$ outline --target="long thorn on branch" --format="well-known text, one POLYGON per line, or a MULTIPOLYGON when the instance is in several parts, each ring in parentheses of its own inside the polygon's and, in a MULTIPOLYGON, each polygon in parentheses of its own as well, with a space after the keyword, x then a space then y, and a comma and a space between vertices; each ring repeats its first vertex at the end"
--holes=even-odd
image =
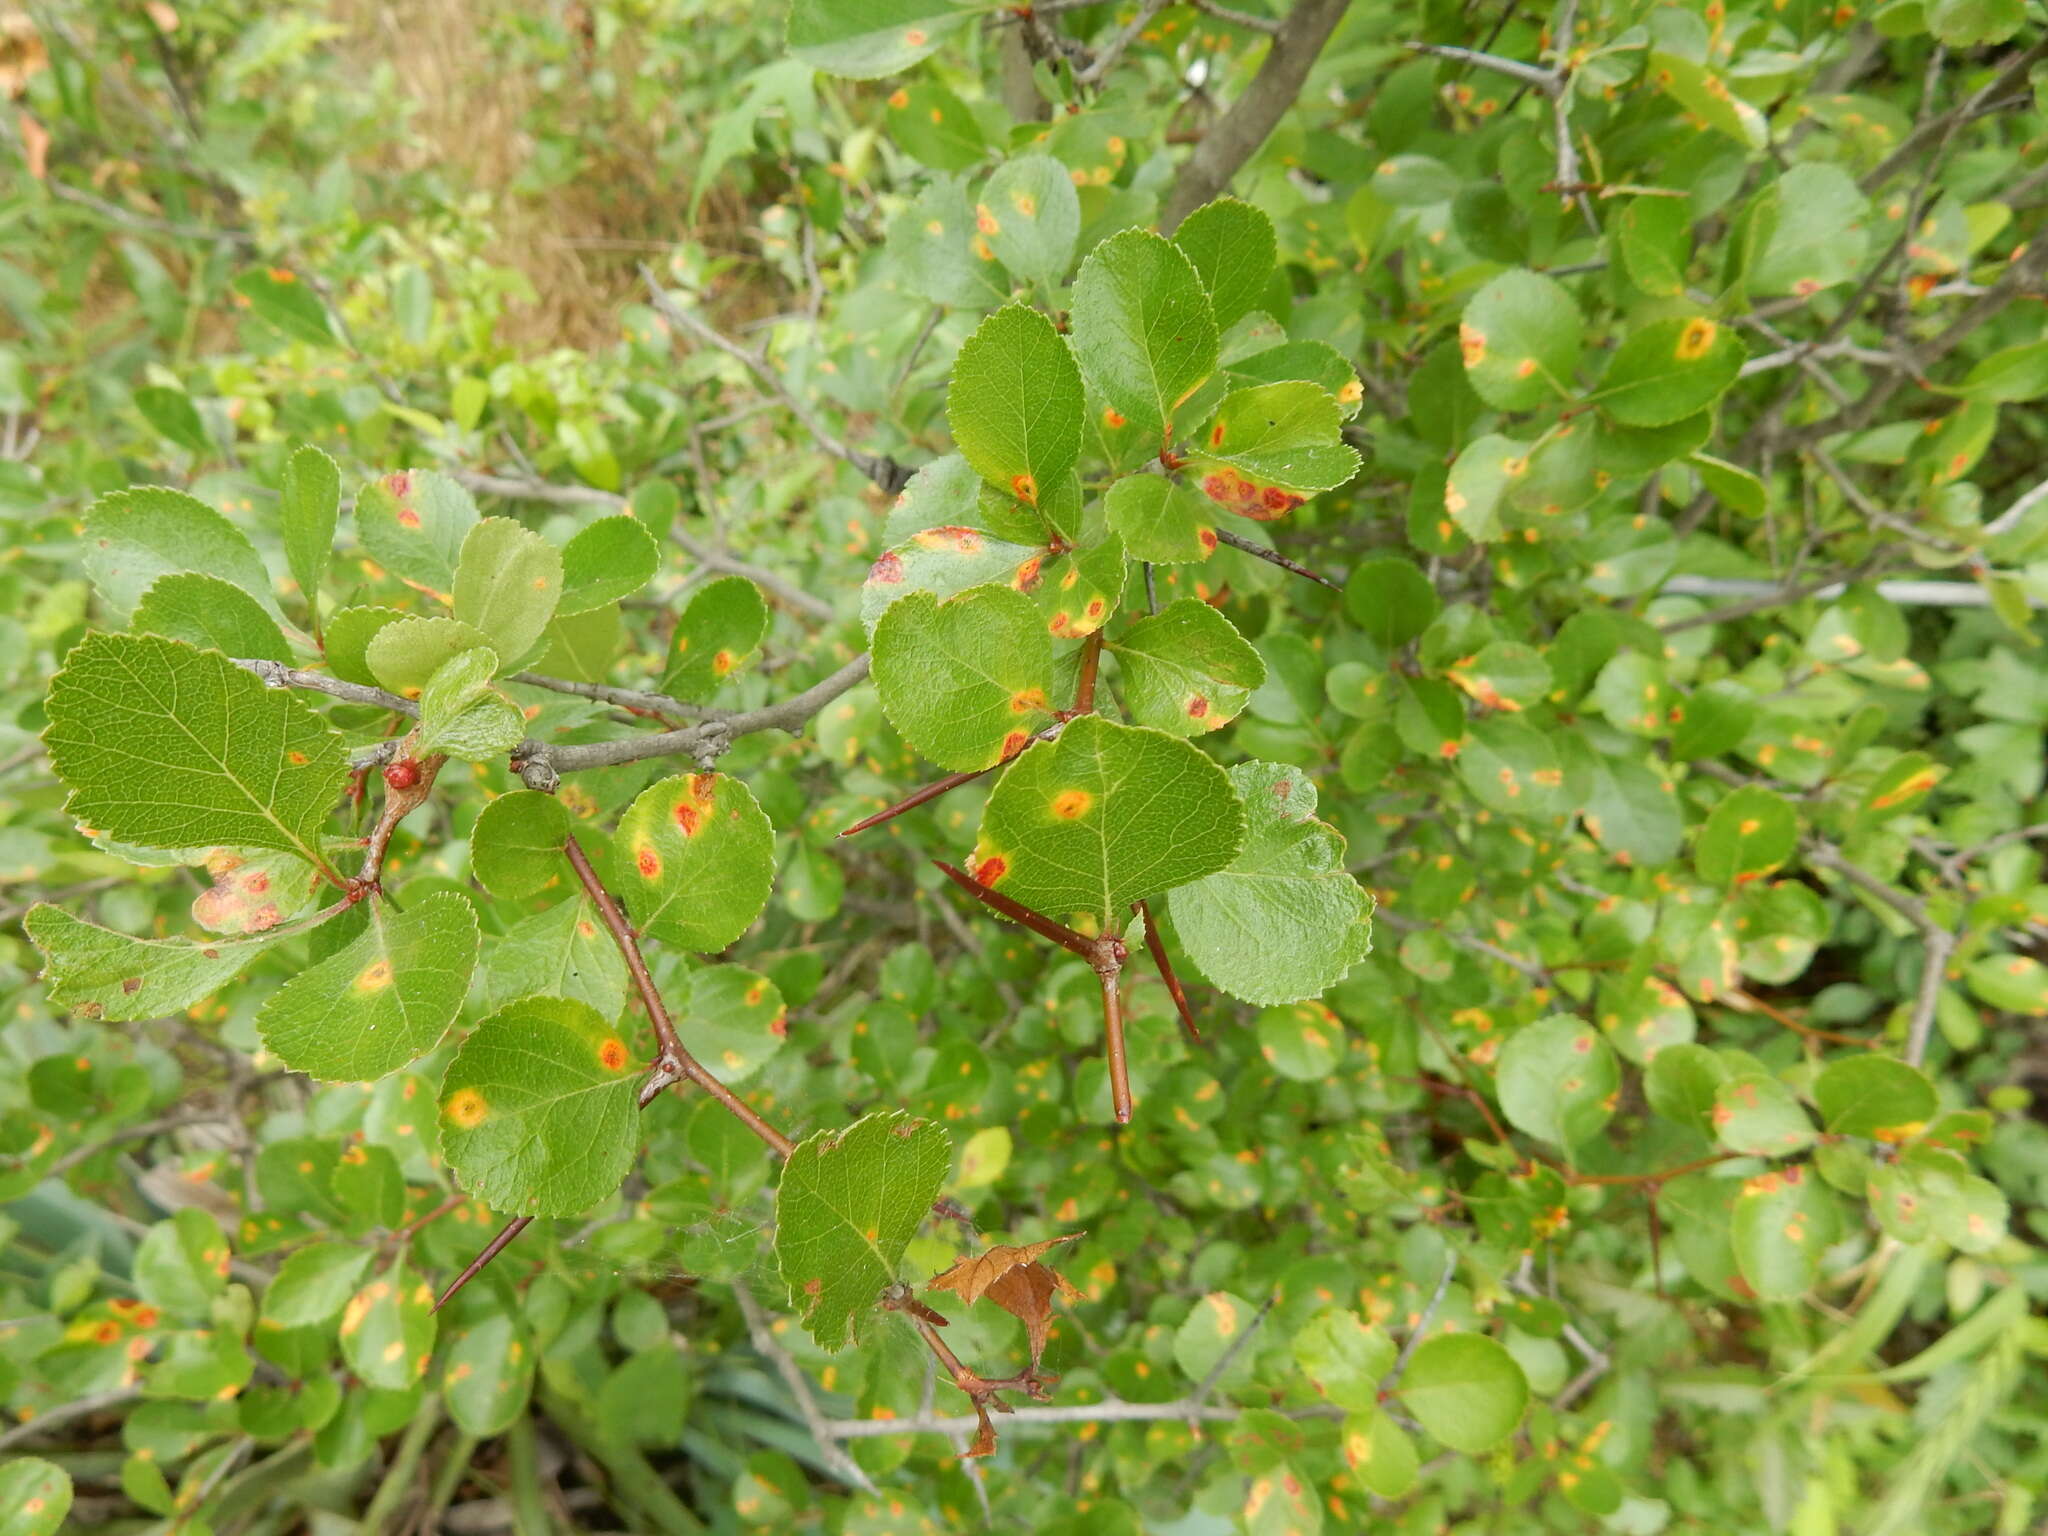
POLYGON ((455 1278, 436 1301, 433 1310, 437 1313, 478 1274, 486 1267, 532 1223, 534 1217, 522 1216, 512 1219, 455 1278))
POLYGON ((953 790, 1004 767, 1034 743, 1056 738, 1066 723, 1056 721, 1030 736, 1024 743, 989 768, 950 774, 921 787, 902 799, 842 830, 837 836, 846 838, 896 818, 953 790))
POLYGON ((1290 559, 1276 551, 1224 528, 1218 528, 1214 531, 1219 542, 1239 551, 1265 561, 1296 575, 1337 591, 1342 591, 1342 584, 1290 559))
POLYGON ((1098 942, 992 889, 974 877, 943 861, 934 859, 933 864, 950 879, 984 905, 1083 958, 1094 962, 1098 942))
POLYGON ((1167 988, 1174 1003, 1184 1030, 1193 1041, 1200 1043, 1203 1038, 1194 1018, 1182 986, 1171 964, 1161 935, 1146 902, 1142 900, 1133 904, 1133 911, 1144 923, 1147 949, 1167 988))

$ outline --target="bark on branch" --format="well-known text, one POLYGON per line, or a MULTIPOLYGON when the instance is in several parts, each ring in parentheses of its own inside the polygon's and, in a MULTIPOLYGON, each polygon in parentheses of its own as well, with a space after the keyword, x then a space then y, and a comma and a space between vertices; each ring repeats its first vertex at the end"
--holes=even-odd
POLYGON ((1347 8, 1350 0, 1299 0, 1277 32, 1267 56, 1247 90, 1209 130, 1181 168, 1161 212, 1160 229, 1169 236, 1188 215, 1223 192, 1235 174, 1258 149, 1298 97, 1312 67, 1347 8))

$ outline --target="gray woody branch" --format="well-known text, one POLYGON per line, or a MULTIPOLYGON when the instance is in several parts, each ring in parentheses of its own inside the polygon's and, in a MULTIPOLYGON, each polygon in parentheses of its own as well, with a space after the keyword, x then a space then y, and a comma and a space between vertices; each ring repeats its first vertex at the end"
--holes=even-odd
POLYGON ((1177 175, 1160 215, 1160 231, 1170 235, 1192 211, 1222 194, 1239 168, 1258 150, 1299 95, 1319 54, 1348 8, 1349 0, 1299 0, 1277 31, 1266 57, 1248 88, 1203 137, 1177 175))

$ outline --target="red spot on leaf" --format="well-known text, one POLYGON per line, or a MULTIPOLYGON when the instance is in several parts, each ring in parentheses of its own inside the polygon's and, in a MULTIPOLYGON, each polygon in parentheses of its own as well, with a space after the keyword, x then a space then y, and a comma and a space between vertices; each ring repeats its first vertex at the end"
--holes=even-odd
POLYGON ((901 557, 892 550, 880 556, 871 567, 868 580, 872 583, 883 584, 898 584, 904 580, 901 557))

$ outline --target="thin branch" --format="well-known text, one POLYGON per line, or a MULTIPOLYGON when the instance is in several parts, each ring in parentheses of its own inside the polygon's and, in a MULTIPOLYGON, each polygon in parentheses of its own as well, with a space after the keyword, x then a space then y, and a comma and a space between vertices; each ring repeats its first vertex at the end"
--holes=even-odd
POLYGON ((795 1144, 764 1119, 703 1066, 683 1044, 638 946, 636 935, 614 897, 604 885, 573 834, 566 840, 563 850, 579 882, 623 956, 651 1021, 661 1049, 654 1068, 691 1082, 703 1089, 779 1156, 788 1157, 795 1144))
POLYGON ((1283 23, 1275 18, 1248 14, 1222 5, 1213 0, 1190 0, 1192 8, 1225 23, 1261 33, 1269 37, 1278 35, 1283 23))
POLYGON ((1447 1250, 1445 1265, 1430 1299, 1408 1336, 1398 1357, 1381 1387, 1382 1392, 1390 1392, 1398 1385, 1413 1355, 1425 1336, 1446 1295, 1461 1259, 1455 1248, 1447 1250))
POLYGON ((1479 937, 1443 925, 1424 922, 1398 913, 1381 905, 1374 911, 1374 919, 1400 932, 1435 931, 1454 944, 1506 965, 1533 982, 1547 987, 1554 985, 1554 979, 1545 965, 1516 955, 1479 937))
POLYGON ((513 1219, 476 1255, 444 1290, 435 1302, 433 1311, 438 1312, 479 1273, 486 1267, 530 1225, 535 1218, 528 1216, 520 1216, 513 1219))
POLYGON ((1199 1383, 1188 1401, 1191 1410, 1198 1410, 1224 1378, 1229 1368, 1258 1332, 1278 1300, 1278 1293, 1269 1293, 1250 1323, 1243 1327, 1199 1383))
POLYGON ((1179 170, 1159 215, 1159 230, 1170 235, 1189 214, 1224 191, 1238 170, 1256 153, 1300 95, 1311 69, 1348 7, 1350 0, 1298 0, 1280 26, 1254 79, 1227 112, 1211 126, 1179 170))
POLYGON ((1075 84, 1089 87, 1097 86, 1120 61, 1130 45, 1149 24, 1158 11, 1164 8, 1169 0, 1140 0, 1130 21, 1112 34, 1090 63, 1075 73, 1075 84))
POLYGON ((2043 40, 2008 58, 1995 78, 1947 113, 1917 123, 1894 150, 1861 178, 1858 185, 1865 193, 1875 191, 1934 142, 1945 139, 1955 127, 1977 115, 1980 109, 1993 100, 2025 88, 2032 65, 2048 54, 2048 40, 2043 40))
POLYGON ((314 691, 349 702, 383 708, 417 719, 421 715, 418 703, 382 689, 354 683, 327 674, 292 668, 280 662, 262 659, 232 658, 233 664, 258 676, 271 688, 314 691))
MULTIPOLYGON (((631 510, 628 498, 593 487, 567 485, 468 471, 454 471, 450 477, 475 493, 546 504, 602 506, 618 513, 631 510)), ((791 608, 826 622, 836 617, 835 608, 776 573, 713 548, 681 530, 672 528, 669 536, 700 564, 722 573, 742 576, 758 585, 791 608)))
POLYGON ((1804 851, 1808 863, 1834 872, 1908 922, 1921 937, 1923 966, 1908 1026, 1907 1043, 1902 1056, 1910 1066, 1921 1066, 1929 1045, 1947 965, 1957 946, 1957 935, 1933 917, 1924 901, 1910 896, 1853 863, 1825 843, 1809 839, 1804 851))
POLYGON ((197 1125, 234 1123, 233 1118, 225 1113, 198 1113, 166 1115, 113 1132, 106 1136, 74 1148, 54 1161, 43 1173, 46 1178, 57 1177, 104 1151, 121 1144, 149 1139, 161 1134, 197 1125))
POLYGON ((1296 562, 1272 549, 1219 526, 1215 531, 1217 541, 1241 552, 1275 565, 1294 574, 1337 591, 1343 591, 1343 584, 1296 562))
POLYGON ((35 1438, 71 1420, 123 1408, 142 1397, 139 1386, 91 1394, 44 1409, 33 1417, 0 1434, 0 1451, 35 1438))
POLYGON ((775 395, 825 452, 859 471, 890 496, 900 491, 912 472, 892 458, 852 448, 830 431, 809 404, 799 397, 761 353, 746 349, 676 303, 644 263, 638 268, 657 312, 672 325, 686 332, 700 344, 713 348, 741 363, 771 394, 775 395))
POLYGON ((1142 900, 1133 904, 1133 911, 1144 923, 1147 949, 1171 996, 1184 1029, 1191 1039, 1199 1043, 1203 1038, 1194 1018, 1180 981, 1172 966, 1156 923, 1146 902, 1142 900))
MULTIPOLYGON (((1098 1403, 1014 1408, 1005 1421, 1006 1427, 1035 1424, 1056 1424, 1179 1421, 1231 1422, 1254 1410, 1218 1405, 1196 1405, 1185 1399, 1157 1404, 1112 1400, 1098 1403)), ((921 1416, 908 1419, 834 1420, 827 1426, 833 1437, 840 1440, 931 1433, 950 1435, 975 1432, 981 1425, 976 1416, 933 1418, 921 1416)), ((1292 1419, 1338 1419, 1346 1412, 1335 1404, 1320 1404, 1298 1409, 1281 1410, 1281 1416, 1292 1419)))
POLYGON ((1410 52, 1446 58, 1504 75, 1548 92, 1554 91, 1555 75, 1552 70, 1465 47, 1410 40, 1404 46, 1410 52))
POLYGON ((550 745, 532 741, 523 742, 514 752, 514 764, 528 788, 551 790, 562 774, 670 755, 690 756, 707 768, 740 737, 770 728, 795 732, 831 702, 868 677, 869 659, 865 652, 828 677, 783 701, 670 731, 641 734, 603 742, 550 745))
POLYGON ((756 1351, 769 1361, 792 1394, 799 1413, 828 1466, 843 1483, 871 1494, 878 1491, 865 1473, 840 1446, 816 1400, 807 1377, 786 1349, 776 1340, 769 1317, 743 1280, 734 1280, 731 1287, 756 1351))

